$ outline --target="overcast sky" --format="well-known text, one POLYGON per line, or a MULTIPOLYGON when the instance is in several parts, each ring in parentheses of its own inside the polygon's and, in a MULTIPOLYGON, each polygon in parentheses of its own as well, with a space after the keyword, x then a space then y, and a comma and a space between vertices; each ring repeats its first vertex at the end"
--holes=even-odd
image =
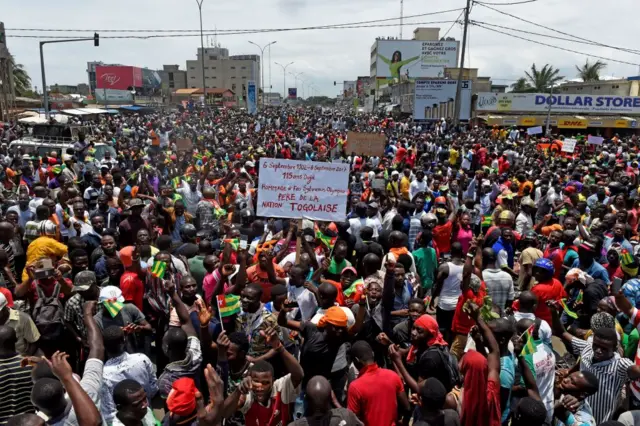
MULTIPOLYGON (((68 35, 91 37, 94 29, 200 29, 196 0, 116 0, 100 1, 60 0, 56 2, 37 0, 28 1, 2 0, 2 19, 7 29, 7 45, 18 62, 23 63, 40 91, 42 87, 37 39, 16 38, 11 35, 68 35), (91 29, 89 33, 43 33, 11 31, 16 28, 73 29, 91 29)), ((261 45, 277 40, 271 51, 271 62, 296 62, 287 71, 304 72, 303 79, 314 84, 322 95, 334 96, 338 91, 332 81, 355 80, 357 76, 369 75, 370 48, 376 36, 399 36, 399 25, 374 28, 316 30, 218 36, 217 41, 232 54, 254 54, 260 51, 249 40, 261 45)), ((328 0, 320 1, 298 0, 245 0, 223 1, 204 0, 203 17, 205 32, 209 30, 283 28, 313 26, 394 18, 400 15, 400 0, 328 0)), ((87 83, 86 63, 93 60, 159 69, 164 64, 178 64, 183 70, 187 59, 194 59, 200 43, 200 36, 136 40, 105 39, 111 34, 102 31, 100 47, 94 47, 92 42, 44 46, 48 84, 70 84, 87 83)), ((615 10, 605 13, 606 2, 595 0, 539 0, 533 3, 510 6, 492 6, 509 13, 551 27, 605 44, 629 48, 635 47, 640 36, 635 14, 622 12, 637 10, 637 0, 615 0, 615 10)), ((587 57, 519 40, 470 25, 468 66, 479 69, 480 76, 491 76, 496 84, 510 84, 535 62, 540 66, 549 63, 559 68, 568 79, 576 76, 575 65, 584 63, 587 57)), ((640 56, 612 49, 513 33, 578 51, 633 63, 640 63, 640 56)), ((404 0, 404 16, 465 7, 465 0, 404 0)), ((540 32, 547 31, 477 5, 471 11, 472 20, 540 32)), ((604 74, 624 77, 639 74, 637 66, 605 61, 609 64, 604 74)), ((460 11, 408 19, 404 22, 427 22, 456 20, 460 11)), ((273 91, 282 92, 282 69, 271 64, 273 91)), ((415 26, 440 27, 442 36, 452 24, 405 25, 403 38, 410 38, 415 26)), ((462 27, 456 24, 448 35, 462 40, 462 27)), ((269 85, 269 67, 265 62, 265 84, 269 85)), ((491 3, 505 3, 519 0, 486 0, 491 3)), ((293 77, 288 76, 287 86, 293 86, 293 77)))

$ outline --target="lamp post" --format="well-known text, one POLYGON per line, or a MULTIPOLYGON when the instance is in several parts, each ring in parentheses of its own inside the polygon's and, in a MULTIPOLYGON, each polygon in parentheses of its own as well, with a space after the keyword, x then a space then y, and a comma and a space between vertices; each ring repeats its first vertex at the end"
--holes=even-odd
POLYGON ((264 60, 263 62, 264 54, 264 50, 271 45, 276 43, 278 41, 273 41, 267 44, 263 47, 261 47, 257 44, 251 41, 248 41, 249 43, 254 45, 258 47, 260 49, 261 53, 261 84, 263 93, 262 98, 262 106, 264 107, 265 92, 264 89, 264 60))
POLYGON ((203 100, 207 101, 206 100, 206 91, 205 68, 205 52, 204 47, 203 28, 202 11, 202 7, 204 0, 196 0, 199 10, 200 27, 201 49, 201 67, 203 83, 202 87, 203 89, 203 100))
MULTIPOLYGON (((47 120, 50 118, 49 102, 46 81, 45 68, 43 51, 43 47, 45 44, 62 43, 76 42, 85 41, 94 41, 94 46, 99 47, 99 34, 94 32, 94 36, 91 38, 66 39, 64 40, 55 40, 43 41, 39 42, 39 49, 41 65, 42 82, 43 92, 43 100, 45 112, 45 116, 47 120)), ((106 101, 106 95, 105 98, 106 101)))
MULTIPOLYGON (((294 73, 290 72, 291 75, 294 76, 296 90, 297 88, 297 81, 299 76, 303 74, 304 74, 304 72, 294 73)), ((297 98, 297 94, 296 92, 296 96, 297 98)))
POLYGON ((285 65, 283 65, 277 62, 274 62, 275 64, 280 66, 283 70, 283 100, 287 98, 286 83, 286 68, 291 65, 295 63, 293 62, 291 62, 285 65))

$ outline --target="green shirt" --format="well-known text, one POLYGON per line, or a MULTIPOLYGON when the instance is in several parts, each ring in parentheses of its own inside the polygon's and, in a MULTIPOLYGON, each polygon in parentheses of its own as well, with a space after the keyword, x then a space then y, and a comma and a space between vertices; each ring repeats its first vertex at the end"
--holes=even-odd
POLYGON ((193 277, 196 281, 198 288, 198 292, 201 293, 203 286, 203 279, 207 272, 204 267, 203 263, 205 256, 198 255, 188 260, 190 272, 193 277))
POLYGON ((421 248, 412 252, 415 262, 417 272, 421 280, 421 284, 424 289, 429 289, 434 285, 436 271, 438 266, 435 249, 429 247, 421 248))

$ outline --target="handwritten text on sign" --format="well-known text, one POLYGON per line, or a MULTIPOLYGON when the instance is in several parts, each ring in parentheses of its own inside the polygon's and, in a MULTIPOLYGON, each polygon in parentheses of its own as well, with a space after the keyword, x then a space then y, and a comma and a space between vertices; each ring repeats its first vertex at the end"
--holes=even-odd
POLYGON ((272 159, 262 158, 260 162, 260 168, 258 194, 258 216, 269 217, 300 218, 327 221, 344 221, 346 217, 346 207, 348 190, 349 168, 348 164, 272 159))

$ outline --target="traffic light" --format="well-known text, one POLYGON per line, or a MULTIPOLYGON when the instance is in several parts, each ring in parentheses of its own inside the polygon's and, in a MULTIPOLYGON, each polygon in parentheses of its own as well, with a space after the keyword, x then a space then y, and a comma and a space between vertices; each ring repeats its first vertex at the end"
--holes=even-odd
POLYGON ((337 84, 336 80, 335 82, 334 80, 334 86, 338 85, 337 84))
POLYGON ((98 33, 94 33, 94 46, 97 47, 99 46, 99 35, 98 33))

